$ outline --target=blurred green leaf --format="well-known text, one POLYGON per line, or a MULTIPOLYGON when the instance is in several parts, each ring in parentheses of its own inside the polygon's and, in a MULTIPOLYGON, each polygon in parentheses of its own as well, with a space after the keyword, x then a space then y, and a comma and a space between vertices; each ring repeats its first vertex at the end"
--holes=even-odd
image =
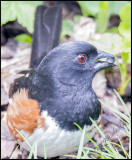
POLYGON ((127 52, 123 52, 122 54, 122 58, 124 61, 124 63, 128 63, 127 62, 129 58, 129 53, 127 52))
POLYGON ((122 8, 131 2, 125 1, 107 1, 109 4, 109 12, 110 16, 112 14, 119 14, 119 13, 121 9, 122 8))
POLYGON ((85 136, 86 126, 84 126, 83 131, 81 137, 78 151, 77 155, 77 159, 80 159, 82 154, 83 146, 85 136))
MULTIPOLYGON (((131 33, 131 5, 130 4, 122 8, 119 15, 120 15, 121 21, 121 22, 118 28, 120 34, 124 35, 126 33, 131 33)), ((127 36, 126 37, 127 39, 127 36)))
POLYGON ((109 17, 108 12, 109 6, 107 1, 101 1, 100 4, 100 9, 97 20, 97 31, 100 32, 104 32, 106 29, 108 25, 109 17))
POLYGON ((131 41, 125 38, 122 38, 120 47, 122 51, 122 52, 127 53, 129 54, 127 63, 129 63, 130 65, 131 61, 131 41))
POLYGON ((21 34, 17 36, 16 35, 15 40, 19 42, 30 43, 31 45, 32 41, 32 37, 28 36, 30 35, 25 34, 21 34))
POLYGON ((99 11, 100 5, 100 1, 77 1, 81 9, 84 16, 97 16, 97 14, 99 11))
POLYGON ((100 8, 97 18, 97 31, 100 32, 105 32, 108 26, 109 19, 112 14, 119 14, 119 13, 121 9, 122 8, 127 5, 129 4, 127 3, 131 4, 127 1, 100 1, 100 8))
POLYGON ((67 34, 67 36, 71 36, 73 32, 74 22, 70 20, 66 19, 65 18, 62 22, 62 31, 60 37, 60 39, 64 39, 62 38, 65 37, 67 34))
POLYGON ((114 14, 119 14, 121 8, 125 6, 131 2, 125 1, 77 1, 80 6, 81 9, 84 16, 97 16, 97 15, 100 11, 100 3, 102 3, 101 6, 101 8, 103 3, 103 5, 106 4, 104 5, 108 4, 109 7, 108 12, 109 15, 114 14))
POLYGON ((16 20, 17 16, 15 10, 14 12, 14 8, 11 1, 2 1, 1 4, 1 25, 5 24, 9 21, 13 21, 16 20))
POLYGON ((109 19, 112 14, 119 14, 119 13, 121 9, 122 8, 127 5, 131 3, 127 1, 77 1, 81 9, 84 16, 93 16, 97 18, 97 30, 98 32, 102 32, 106 31, 108 25, 109 19))
POLYGON ((82 16, 80 15, 75 15, 74 18, 74 22, 77 23, 79 22, 82 16))
POLYGON ((118 28, 119 33, 122 35, 122 39, 120 47, 121 47, 122 51, 122 58, 125 63, 131 63, 131 4, 129 3, 128 5, 123 7, 121 10, 119 16, 120 14, 121 22, 118 28))
POLYGON ((2 1, 1 4, 1 25, 3 25, 10 21, 13 21, 17 19, 18 23, 22 25, 22 26, 27 28, 27 30, 31 33, 33 33, 35 13, 35 10, 37 6, 42 4, 44 2, 40 1, 2 1))
POLYGON ((118 27, 113 27, 109 29, 106 31, 109 33, 118 33, 118 27))

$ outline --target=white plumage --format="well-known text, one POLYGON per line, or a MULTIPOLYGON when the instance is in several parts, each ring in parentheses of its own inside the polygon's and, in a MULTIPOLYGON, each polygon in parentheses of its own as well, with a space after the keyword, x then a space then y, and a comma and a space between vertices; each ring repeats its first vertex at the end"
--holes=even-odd
MULTIPOLYGON (((74 151, 77 150, 77 146, 80 144, 80 140, 82 132, 80 130, 71 132, 72 131, 66 131, 61 129, 57 124, 54 119, 49 116, 47 112, 48 111, 43 111, 41 114, 44 119, 45 127, 46 128, 40 128, 40 126, 37 127, 31 135, 29 135, 26 133, 22 131, 21 132, 27 139, 30 144, 33 145, 34 140, 38 140, 37 151, 37 155, 41 157, 44 157, 44 146, 45 144, 47 158, 48 157, 55 157, 57 156, 66 154, 74 151)), ((86 133, 88 133, 89 137, 93 137, 97 129, 95 128, 93 124, 90 126, 86 126, 86 133)), ((28 151, 30 151, 30 149, 26 142, 21 142, 19 140, 19 143, 21 143, 22 147, 28 151)), ((86 144, 88 140, 85 136, 84 143, 85 144, 86 144)), ((101 116, 100 116, 97 122, 96 123, 100 122, 101 118, 101 116)))

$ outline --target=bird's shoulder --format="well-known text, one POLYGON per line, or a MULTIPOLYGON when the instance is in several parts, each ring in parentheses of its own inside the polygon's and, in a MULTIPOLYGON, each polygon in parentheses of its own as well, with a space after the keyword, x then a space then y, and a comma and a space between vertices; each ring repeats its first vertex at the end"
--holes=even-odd
POLYGON ((28 90, 30 86, 30 80, 32 75, 34 74, 35 70, 36 69, 32 69, 28 70, 25 70, 18 73, 19 76, 20 74, 19 78, 16 78, 11 84, 9 90, 9 98, 12 98, 13 96, 16 92, 22 90, 20 89, 24 89, 23 88, 28 90))
POLYGON ((31 75, 32 75, 34 71, 32 70, 29 71, 24 71, 23 76, 16 79, 14 81, 11 85, 9 93, 10 97, 9 103, 7 111, 7 123, 11 133, 15 139, 19 139, 23 142, 23 138, 18 134, 17 130, 19 131, 23 131, 31 135, 35 128, 39 126, 44 128, 44 118, 41 117, 40 108, 38 101, 34 99, 29 98, 28 92, 29 94, 30 81, 31 75))

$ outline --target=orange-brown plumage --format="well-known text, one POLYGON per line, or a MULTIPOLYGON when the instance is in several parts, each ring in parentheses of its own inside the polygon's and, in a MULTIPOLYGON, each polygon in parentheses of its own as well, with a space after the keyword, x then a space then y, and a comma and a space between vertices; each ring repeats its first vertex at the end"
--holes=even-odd
POLYGON ((11 103, 8 107, 7 114, 7 123, 11 133, 15 139, 21 139, 19 140, 23 141, 23 139, 20 135, 19 137, 17 130, 16 132, 16 129, 20 131, 21 130, 22 130, 30 134, 34 131, 34 130, 39 124, 42 127, 44 127, 44 119, 41 117, 40 112, 39 105, 37 101, 36 100, 30 99, 28 97, 28 91, 24 89, 20 89, 22 90, 18 91, 13 95, 12 104, 11 103))

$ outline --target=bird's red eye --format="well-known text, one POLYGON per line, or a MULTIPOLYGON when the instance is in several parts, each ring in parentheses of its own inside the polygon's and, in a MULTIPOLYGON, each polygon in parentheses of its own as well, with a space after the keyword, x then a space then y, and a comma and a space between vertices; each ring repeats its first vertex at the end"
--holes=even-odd
POLYGON ((79 55, 78 57, 78 61, 82 63, 85 62, 86 58, 86 56, 84 55, 79 55))

